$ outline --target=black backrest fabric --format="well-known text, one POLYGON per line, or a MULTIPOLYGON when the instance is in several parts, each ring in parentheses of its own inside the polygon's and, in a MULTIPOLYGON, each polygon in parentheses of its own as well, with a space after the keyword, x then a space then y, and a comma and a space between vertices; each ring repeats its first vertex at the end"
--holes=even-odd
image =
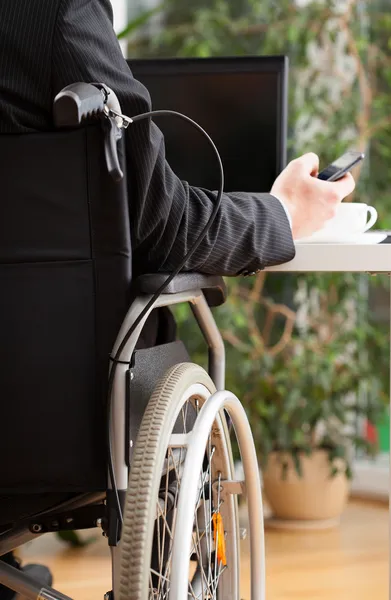
MULTIPOLYGON (((100 126, 90 126, 73 131, 53 133, 0 136, 0 365, 0 493, 101 491, 106 485, 106 456, 105 452, 106 418, 105 408, 109 355, 129 303, 131 275, 131 249, 126 182, 114 183, 107 173, 104 157, 103 141, 100 126)), ((123 145, 120 160, 124 164, 123 145)))

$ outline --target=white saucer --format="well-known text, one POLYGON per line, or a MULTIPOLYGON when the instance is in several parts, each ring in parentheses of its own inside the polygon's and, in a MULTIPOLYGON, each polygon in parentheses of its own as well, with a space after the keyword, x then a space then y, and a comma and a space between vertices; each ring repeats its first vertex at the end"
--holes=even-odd
POLYGON ((347 237, 335 237, 331 239, 311 240, 311 238, 303 238, 299 240, 296 240, 295 244, 299 245, 304 244, 342 244, 347 245, 351 244, 358 245, 374 245, 378 244, 384 240, 389 234, 388 232, 380 231, 371 231, 347 237))

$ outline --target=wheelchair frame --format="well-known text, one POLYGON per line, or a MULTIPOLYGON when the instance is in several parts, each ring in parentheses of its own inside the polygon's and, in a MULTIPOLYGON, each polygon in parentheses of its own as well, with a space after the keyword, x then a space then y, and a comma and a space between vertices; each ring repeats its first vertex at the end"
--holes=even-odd
MULTIPOLYGON (((130 337, 118 359, 126 364, 119 363, 116 370, 112 394, 111 425, 114 472, 119 493, 126 493, 128 482, 128 467, 125 461, 126 443, 125 419, 126 393, 125 379, 129 364, 142 329, 150 313, 154 308, 165 307, 186 302, 190 304, 192 311, 207 344, 209 352, 208 371, 218 391, 225 390, 225 350, 224 343, 202 289, 197 289, 185 289, 176 293, 162 295, 148 312, 130 337)), ((73 511, 105 501, 106 493, 83 494, 45 512, 25 520, 0 536, 0 555, 3 555, 42 535, 41 526, 35 521, 64 513, 68 514, 73 511)), ((0 561, 0 583, 31 600, 72 600, 55 589, 47 587, 43 590, 41 585, 22 572, 0 561)), ((143 295, 136 298, 129 309, 116 340, 113 351, 115 353, 128 329, 150 300, 153 295, 143 295)), ((112 561, 113 590, 118 589, 120 550, 118 543, 111 547, 112 561)), ((111 594, 108 592, 105 597, 109 600, 111 594)), ((99 526, 97 518, 96 526, 99 526)))
MULTIPOLYGON (((251 596, 253 600, 265 600, 263 517, 257 459, 252 441, 251 430, 242 406, 237 398, 225 390, 225 350, 223 340, 206 299, 206 294, 215 288, 224 287, 220 277, 193 274, 178 276, 148 311, 127 341, 118 359, 114 376, 111 401, 111 431, 113 467, 118 493, 123 497, 127 491, 129 470, 125 457, 130 455, 134 442, 126 436, 126 376, 141 331, 152 309, 188 302, 209 348, 209 359, 208 372, 218 391, 211 397, 204 412, 205 417, 197 426, 197 431, 202 438, 207 436, 216 414, 223 409, 227 411, 236 431, 242 456, 245 477, 254 480, 248 491, 248 503, 250 524, 254 529, 254 535, 250 531, 251 553, 251 596)), ((12 528, 0 535, 0 556, 9 552, 45 533, 45 528, 40 522, 55 522, 57 527, 47 531, 60 530, 60 517, 65 518, 69 529, 81 529, 101 526, 104 518, 107 524, 104 533, 108 534, 112 555, 112 592, 107 592, 105 600, 119 599, 120 554, 118 517, 110 505, 113 493, 109 486, 106 492, 82 494, 38 514, 21 521, 12 528)), ((107 168, 113 179, 120 180, 122 176, 117 149, 117 142, 121 137, 116 118, 124 118, 119 112, 119 105, 114 93, 102 84, 95 85, 75 84, 66 88, 56 97, 54 107, 56 126, 79 126, 82 120, 95 114, 104 114, 110 117, 105 142, 107 168)), ((21 571, 0 561, 0 583, 31 600, 72 600, 49 586, 45 587, 21 571)), ((154 281, 152 286, 146 286, 131 304, 118 335, 113 350, 115 355, 125 335, 159 287, 154 281)), ((222 493, 237 494, 243 491, 243 482, 225 480, 222 493)), ((174 587, 183 598, 187 575, 184 570, 176 579, 174 587)), ((194 462, 198 451, 197 445, 198 439, 194 438, 194 442, 188 447, 189 463, 194 462)), ((145 276, 153 279, 161 276, 145 276)))

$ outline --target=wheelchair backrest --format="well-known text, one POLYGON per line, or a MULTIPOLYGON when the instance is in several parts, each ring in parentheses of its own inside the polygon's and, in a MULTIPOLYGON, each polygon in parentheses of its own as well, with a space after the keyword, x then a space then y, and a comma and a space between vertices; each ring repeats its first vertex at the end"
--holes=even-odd
MULTIPOLYGON (((106 481, 105 455, 106 385, 110 352, 129 303, 131 275, 131 249, 126 181, 115 183, 107 172, 101 128, 93 124, 70 131, 37 134, 0 136, 0 424, 0 493, 69 491, 74 492, 105 489, 106 481)), ((121 164, 125 165, 123 145, 119 145, 121 164)))

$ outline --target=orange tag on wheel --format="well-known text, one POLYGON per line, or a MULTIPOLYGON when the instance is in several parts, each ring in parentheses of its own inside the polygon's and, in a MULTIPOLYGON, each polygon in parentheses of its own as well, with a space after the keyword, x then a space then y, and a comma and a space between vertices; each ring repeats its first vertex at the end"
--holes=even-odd
POLYGON ((220 511, 213 514, 212 520, 214 529, 214 540, 217 556, 217 560, 219 564, 226 566, 226 555, 225 536, 224 531, 223 520, 220 511))

